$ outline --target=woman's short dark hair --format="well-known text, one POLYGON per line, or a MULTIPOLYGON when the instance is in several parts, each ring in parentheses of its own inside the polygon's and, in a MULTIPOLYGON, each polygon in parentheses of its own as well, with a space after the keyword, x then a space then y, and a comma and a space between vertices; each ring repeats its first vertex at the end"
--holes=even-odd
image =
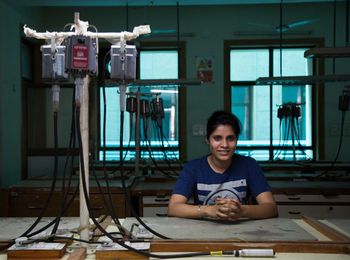
POLYGON ((207 123, 206 136, 209 141, 209 139, 210 135, 216 130, 218 126, 223 125, 227 125, 231 126, 237 138, 237 140, 241 132, 241 123, 237 116, 236 117, 233 113, 221 110, 219 111, 215 111, 208 119, 207 123))

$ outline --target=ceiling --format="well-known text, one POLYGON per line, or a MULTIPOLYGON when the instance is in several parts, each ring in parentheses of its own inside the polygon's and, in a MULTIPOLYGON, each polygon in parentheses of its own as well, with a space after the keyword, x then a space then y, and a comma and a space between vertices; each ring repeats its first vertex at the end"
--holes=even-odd
MULTIPOLYGON (((10 0, 3 0, 10 4, 25 6, 90 6, 92 7, 97 6, 126 6, 127 3, 130 6, 175 6, 179 2, 179 5, 183 6, 186 5, 221 5, 244 4, 277 4, 281 2, 281 0, 177 0, 179 1, 174 0, 18 0, 14 1, 10 0)), ((284 0, 283 3, 301 3, 324 2, 331 2, 334 0, 284 0)))

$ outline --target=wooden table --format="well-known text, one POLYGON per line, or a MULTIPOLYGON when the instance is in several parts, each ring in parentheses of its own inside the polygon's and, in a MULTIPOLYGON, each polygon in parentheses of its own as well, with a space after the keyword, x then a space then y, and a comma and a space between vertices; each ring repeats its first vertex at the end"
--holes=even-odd
MULTIPOLYGON (((267 248, 272 249, 276 252, 275 259, 305 259, 309 260, 338 259, 350 259, 350 220, 344 219, 332 219, 318 220, 305 217, 301 219, 287 219, 281 218, 261 220, 243 220, 232 223, 204 220, 199 220, 175 218, 141 218, 145 223, 158 232, 172 239, 166 240, 155 237, 149 240, 150 244, 150 251, 154 254, 176 254, 187 252, 248 249, 255 248, 267 248)), ((34 218, 0 218, 0 240, 4 241, 18 236, 23 233, 34 220, 34 218)), ((78 228, 79 218, 63 218, 58 229, 66 229, 70 230, 78 228)), ((61 259, 88 259, 96 258, 95 252, 90 248, 83 258, 76 252, 75 258, 67 252, 61 259)), ((137 223, 135 218, 127 218, 122 220, 124 228, 130 229, 132 223, 137 223)), ((216 259, 222 259, 226 257, 201 256, 188 258, 175 258, 179 259, 201 259, 205 258, 216 259)), ((104 223, 109 232, 118 230, 108 219, 108 223, 104 223)), ((104 254, 105 259, 111 259, 116 257, 115 251, 104 254)), ((138 259, 124 251, 124 256, 120 259, 138 259)), ((51 218, 45 218, 40 223, 41 227, 49 222, 51 218)), ((6 252, 0 255, 0 260, 6 259, 6 252)), ((70 246, 80 246, 74 243, 70 246)))

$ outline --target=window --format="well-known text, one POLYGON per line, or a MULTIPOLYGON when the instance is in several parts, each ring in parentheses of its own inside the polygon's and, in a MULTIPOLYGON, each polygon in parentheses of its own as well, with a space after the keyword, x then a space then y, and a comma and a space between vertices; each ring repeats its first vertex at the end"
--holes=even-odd
MULTIPOLYGON (((180 121, 179 90, 177 86, 168 84, 164 85, 154 85, 150 84, 145 86, 128 85, 127 90, 127 103, 132 101, 136 105, 139 101, 140 107, 140 119, 136 121, 136 113, 126 111, 124 119, 123 154, 125 160, 132 160, 136 158, 136 150, 140 150, 140 158, 146 160, 152 159, 161 160, 178 160, 180 157, 179 141, 180 137, 180 121), (156 113, 152 113, 153 109, 157 104, 162 104, 165 112, 157 117, 156 113)), ((146 47, 138 49, 138 58, 139 60, 137 68, 140 80, 174 80, 178 79, 180 74, 179 65, 180 54, 177 47, 161 46, 150 48, 146 47)), ((106 160, 119 160, 120 128, 120 106, 118 86, 105 88, 107 109, 106 120, 106 160)), ((103 94, 103 87, 100 91, 100 140, 99 159, 103 160, 103 113, 104 109, 103 94)))
POLYGON ((228 58, 227 84, 226 90, 230 97, 225 106, 238 116, 242 124, 242 133, 239 139, 237 152, 243 154, 251 156, 258 160, 298 160, 313 159, 315 155, 314 134, 312 130, 313 116, 313 91, 311 85, 255 85, 256 78, 263 77, 296 76, 311 76, 314 70, 312 62, 304 58, 304 52, 311 46, 294 45, 283 46, 282 50, 278 44, 266 44, 250 46, 238 45, 226 42, 225 54, 228 58))

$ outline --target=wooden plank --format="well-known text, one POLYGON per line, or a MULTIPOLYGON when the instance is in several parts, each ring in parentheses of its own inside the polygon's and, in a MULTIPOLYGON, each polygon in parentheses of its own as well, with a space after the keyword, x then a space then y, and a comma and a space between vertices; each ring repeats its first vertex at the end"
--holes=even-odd
POLYGON ((63 258, 50 258, 52 257, 48 258, 36 258, 35 255, 32 255, 32 257, 22 257, 18 258, 10 257, 6 258, 9 260, 38 260, 36 259, 45 260, 60 260, 63 258))
POLYGON ((313 218, 306 216, 302 216, 302 219, 308 224, 324 235, 326 236, 333 241, 346 242, 350 242, 350 238, 344 234, 336 230, 317 220, 313 218))
POLYGON ((18 249, 14 250, 8 250, 7 253, 7 257, 8 259, 21 258, 21 259, 25 258, 40 259, 60 259, 62 258, 66 251, 66 247, 65 245, 62 249, 52 250, 42 250, 38 249, 34 250, 27 249, 19 250, 18 249))
POLYGON ((230 241, 204 241, 196 240, 198 241, 188 240, 153 240, 151 243, 151 252, 206 252, 224 250, 254 249, 272 249, 276 252, 291 253, 291 252, 306 253, 323 253, 346 254, 350 254, 350 243, 329 242, 323 241, 312 242, 308 241, 300 241, 296 242, 286 241, 261 242, 249 241, 244 242, 230 241))
POLYGON ((114 250, 108 251, 102 250, 104 251, 96 251, 96 260, 108 260, 123 259, 134 260, 144 259, 148 259, 148 257, 137 253, 132 251, 124 250, 114 250))
POLYGON ((66 259, 69 260, 84 260, 86 256, 86 251, 87 251, 85 247, 81 247, 83 248, 78 248, 74 249, 72 253, 70 253, 68 258, 66 259))

